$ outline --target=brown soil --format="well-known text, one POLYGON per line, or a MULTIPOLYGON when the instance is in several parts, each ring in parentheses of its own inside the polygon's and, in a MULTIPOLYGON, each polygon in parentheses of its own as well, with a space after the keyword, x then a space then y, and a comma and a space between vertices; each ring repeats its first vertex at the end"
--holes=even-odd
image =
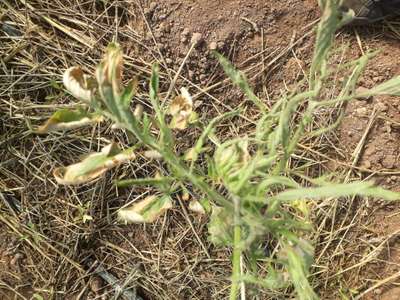
MULTIPOLYGON (((216 249, 207 241, 206 220, 195 215, 190 215, 194 230, 200 236, 201 244, 179 208, 151 226, 117 226, 110 223, 107 209, 115 209, 125 203, 126 197, 142 193, 136 190, 117 195, 106 179, 89 188, 72 190, 54 187, 50 172, 56 164, 73 160, 90 146, 82 139, 71 155, 63 156, 63 145, 57 139, 56 150, 52 150, 53 141, 18 133, 17 137, 0 146, 1 153, 7 163, 0 167, 0 188, 31 210, 14 217, 7 206, 1 204, 2 211, 16 220, 15 224, 0 223, 0 298, 9 299, 15 291, 29 298, 34 292, 60 299, 82 293, 82 299, 95 298, 94 291, 86 293, 90 277, 74 268, 62 274, 59 269, 70 265, 59 251, 89 273, 88 258, 102 262, 114 275, 123 280, 133 273, 139 279, 140 293, 147 299, 221 299, 226 296, 230 270, 229 251, 216 249), (84 199, 94 201, 90 208, 97 221, 93 224, 74 225, 75 208, 84 199), (38 231, 45 242, 36 240, 31 244, 23 242, 32 226, 42 226, 38 231), (40 250, 51 253, 48 260, 43 260, 40 250), (47 149, 53 155, 43 154, 39 148, 47 149), (203 250, 201 243, 205 245, 209 253, 203 250)), ((99 47, 90 48, 76 42, 76 38, 66 35, 36 16, 26 23, 16 18, 16 12, 0 3, 0 19, 13 21, 28 41, 27 47, 8 62, 6 75, 11 76, 9 71, 20 67, 16 61, 21 57, 39 64, 56 39, 70 44, 78 54, 71 59, 67 53, 62 59, 56 51, 47 64, 53 63, 62 69, 91 57, 88 69, 113 36, 105 25, 118 19, 121 43, 133 63, 143 69, 132 73, 147 73, 150 61, 159 61, 163 66, 164 89, 189 51, 192 37, 197 37, 199 43, 188 59, 176 85, 189 84, 197 102, 198 110, 207 118, 231 107, 243 105, 243 96, 235 89, 212 85, 219 82, 223 75, 209 48, 216 49, 228 57, 245 72, 258 93, 268 100, 304 77, 313 51, 313 25, 320 14, 315 0, 266 1, 262 0, 202 0, 195 1, 161 0, 138 5, 130 1, 119 1, 118 6, 81 5, 85 26, 54 14, 50 16, 98 43, 99 47), (101 21, 103 25, 100 34, 93 24, 101 21), (43 47, 35 40, 35 32, 41 35, 43 47)), ((341 295, 352 296, 377 285, 364 299, 400 299, 400 251, 398 238, 400 231, 400 205, 366 199, 337 204, 337 211, 320 233, 317 255, 325 253, 317 262, 317 290, 322 299, 340 299, 341 295)), ((357 99, 346 106, 343 123, 329 138, 330 145, 326 167, 332 171, 349 173, 356 178, 371 178, 391 189, 400 190, 400 104, 397 97, 377 97, 373 99, 357 99), (358 145, 362 146, 358 155, 352 155, 358 145)), ((400 43, 391 27, 396 26, 395 21, 391 25, 377 24, 367 28, 348 29, 338 33, 337 44, 351 44, 343 59, 359 57, 363 51, 378 49, 382 50, 371 62, 359 85, 368 88, 400 73, 400 65, 396 62, 400 54, 400 43)), ((43 96, 55 91, 40 88, 27 95, 24 90, 37 84, 28 82, 9 91, 16 102, 6 106, 2 114, 9 115, 1 128, 13 136, 17 127, 24 129, 26 125, 19 109, 27 96, 34 105, 43 103, 43 96), (16 110, 18 116, 13 115, 12 109, 16 110)), ((42 13, 48 12, 39 1, 28 1, 42 13)), ((59 71, 50 69, 42 80, 46 83, 59 71)), ((15 3, 15 10, 23 15, 27 6, 15 3)), ((26 119, 35 122, 34 113, 44 109, 26 113, 26 119)), ((238 124, 238 131, 247 130, 249 123, 238 124)), ((280 299, 265 292, 262 299, 280 299)), ((145 165, 139 171, 144 174, 150 172, 145 165)), ((0 101, 10 99, 2 94, 0 101)), ((72 145, 71 140, 62 140, 72 145)))

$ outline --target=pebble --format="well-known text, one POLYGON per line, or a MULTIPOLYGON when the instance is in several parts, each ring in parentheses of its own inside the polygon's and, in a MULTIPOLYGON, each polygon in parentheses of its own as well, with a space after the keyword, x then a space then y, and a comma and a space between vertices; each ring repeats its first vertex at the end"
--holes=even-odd
POLYGON ((366 160, 363 165, 364 168, 369 169, 371 168, 371 162, 368 160, 366 160))
POLYGON ((185 36, 186 37, 190 34, 190 30, 188 28, 184 28, 181 34, 181 36, 185 36))
POLYGON ((173 62, 171 58, 166 58, 165 60, 168 65, 171 65, 173 62))
POLYGON ((377 295, 381 295, 382 293, 382 289, 378 288, 377 287, 374 291, 375 294, 377 295))
POLYGON ((388 110, 388 106, 385 104, 381 102, 377 102, 375 105, 375 109, 376 107, 377 111, 382 112, 386 112, 388 110))
POLYGON ((368 109, 364 107, 359 107, 361 108, 357 108, 356 111, 355 109, 356 115, 363 116, 367 115, 368 113, 368 109))
POLYGON ((217 50, 218 46, 216 42, 211 42, 209 45, 209 50, 213 50, 211 51, 216 50, 217 50))
POLYGON ((396 161, 396 157, 393 155, 389 155, 385 156, 385 157, 381 163, 383 167, 388 168, 386 169, 391 169, 395 167, 396 161))
POLYGON ((149 10, 151 11, 155 10, 157 6, 157 2, 151 2, 149 6, 149 10))
POLYGON ((192 81, 194 80, 195 73, 191 70, 190 70, 188 74, 189 79, 192 81))
POLYGON ((195 32, 197 33, 193 33, 191 40, 191 44, 195 44, 197 46, 202 43, 203 39, 203 37, 201 33, 195 32))
POLYGON ((188 41, 188 37, 190 33, 189 29, 188 28, 184 28, 182 32, 181 33, 181 43, 186 43, 188 41))

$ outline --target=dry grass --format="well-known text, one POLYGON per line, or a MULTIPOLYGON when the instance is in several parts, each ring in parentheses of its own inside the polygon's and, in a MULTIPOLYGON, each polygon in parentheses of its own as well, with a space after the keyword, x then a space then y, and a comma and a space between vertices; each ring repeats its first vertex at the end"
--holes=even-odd
MULTIPOLYGON (((128 66, 128 77, 137 74, 147 76, 151 59, 163 60, 158 55, 157 47, 147 47, 129 22, 135 22, 142 18, 139 7, 122 1, 105 4, 100 1, 77 2, 53 1, 1 1, 0 14, 2 22, 0 108, 2 117, 1 140, 0 188, 2 197, 0 221, 3 239, 1 245, 4 260, 0 280, 1 291, 7 295, 21 293, 20 297, 29 298, 34 291, 46 298, 64 299, 68 296, 83 299, 94 298, 87 293, 90 279, 96 270, 92 265, 95 261, 119 279, 119 284, 126 288, 137 285, 141 293, 157 299, 185 297, 195 299, 203 299, 225 294, 228 285, 229 263, 227 253, 211 249, 204 237, 205 221, 195 216, 190 216, 190 222, 178 209, 153 225, 143 226, 118 226, 112 223, 110 215, 130 199, 148 193, 146 189, 125 191, 121 195, 111 184, 112 178, 108 177, 94 184, 73 189, 57 187, 50 171, 56 166, 75 161, 77 157, 98 149, 106 140, 115 138, 124 143, 129 138, 105 126, 96 128, 89 132, 77 132, 60 140, 61 135, 42 137, 33 135, 28 128, 40 124, 48 115, 49 110, 71 106, 71 100, 59 88, 59 80, 65 68, 75 65, 84 66, 90 73, 110 40, 117 39, 132 49, 126 58, 128 66), (84 224, 79 216, 82 209, 93 217, 95 221, 84 224), (149 63, 136 56, 138 48, 145 49, 149 63), (196 237, 197 233, 201 235, 202 243, 207 244, 208 254, 204 251, 196 237)), ((156 163, 150 166, 140 160, 122 169, 115 176, 127 173, 135 176, 152 175, 160 166, 156 163)), ((115 294, 113 289, 105 284, 104 293, 108 298, 115 294)))
MULTIPOLYGON (((48 117, 48 110, 71 106, 71 98, 66 96, 60 87, 61 74, 68 66, 81 65, 90 74, 108 43, 115 38, 128 50, 126 78, 138 75, 146 79, 151 71, 151 62, 156 61, 166 67, 165 60, 153 35, 150 41, 135 31, 137 24, 144 24, 151 33, 151 27, 144 20, 143 7, 132 1, 48 1, 0 0, 0 116, 0 270, 0 298, 12 296, 29 299, 34 292, 48 299, 88 299, 96 297, 90 284, 99 265, 117 278, 124 291, 138 289, 139 293, 151 299, 218 299, 228 295, 230 267, 229 251, 216 249, 207 241, 206 220, 196 215, 189 215, 179 207, 154 224, 122 226, 113 223, 111 215, 127 201, 149 193, 149 189, 116 190, 111 180, 127 174, 133 177, 152 176, 162 164, 138 160, 93 184, 76 188, 58 187, 50 174, 54 167, 72 162, 91 151, 95 151, 112 139, 118 139, 120 143, 127 143, 129 137, 113 130, 106 124, 91 131, 76 131, 68 136, 52 135, 46 137, 33 135, 30 128, 39 124, 48 117), (88 223, 82 223, 82 210, 95 219, 88 223)), ((385 237, 372 251, 362 256, 357 249, 349 249, 352 229, 362 227, 365 221, 365 202, 329 200, 315 205, 316 239, 319 243, 315 269, 316 279, 315 286, 322 292, 340 286, 346 278, 358 279, 355 275, 365 266, 378 258, 384 245, 392 236, 385 237), (352 260, 344 256, 355 254, 352 260)), ((362 139, 352 162, 342 163, 347 156, 337 148, 337 138, 333 133, 317 139, 313 138, 303 141, 292 165, 301 167, 308 162, 310 171, 315 175, 324 173, 328 162, 340 165, 339 171, 349 180, 359 168, 357 158, 365 143, 362 139)), ((167 91, 172 81, 184 82, 197 90, 196 98, 206 94, 214 102, 198 109, 206 116, 233 109, 214 95, 236 95, 237 91, 226 88, 227 80, 218 80, 203 88, 182 77, 178 70, 163 68, 163 91, 167 91)), ((267 55, 265 50, 243 62, 242 67, 250 79, 260 78, 266 68, 279 68, 281 60, 293 54, 294 47, 313 32, 306 28, 303 36, 296 38, 285 49, 279 48, 267 55)), ((220 128, 222 135, 236 135, 247 130, 254 130, 249 117, 257 112, 250 109, 233 123, 229 121, 220 128)), ((321 113, 320 123, 312 124, 317 128, 333 122, 338 110, 321 113)), ((115 287, 105 284, 100 293, 107 299, 113 299, 115 287)), ((269 294, 265 298, 282 299, 284 294, 269 294)), ((147 104, 145 97, 139 94, 136 100, 147 104)), ((197 133, 191 132, 184 137, 194 137, 197 133)))

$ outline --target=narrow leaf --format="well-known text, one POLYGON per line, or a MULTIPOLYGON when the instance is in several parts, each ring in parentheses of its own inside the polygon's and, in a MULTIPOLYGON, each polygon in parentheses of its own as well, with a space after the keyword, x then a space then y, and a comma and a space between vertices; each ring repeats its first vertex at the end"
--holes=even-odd
POLYGON ((103 121, 103 117, 99 114, 89 113, 83 109, 73 110, 65 109, 61 109, 53 114, 46 122, 35 131, 40 134, 56 131, 68 130, 78 128, 89 125, 98 123, 103 121))
POLYGON ((136 203, 129 207, 120 209, 118 212, 118 219, 122 222, 126 224, 137 223, 152 223, 161 215, 167 210, 172 208, 173 206, 171 198, 167 196, 158 197, 153 195, 145 198, 145 199, 136 203))
POLYGON ((216 53, 217 58, 222 66, 225 72, 235 85, 236 84, 245 94, 260 110, 264 112, 267 111, 267 107, 254 93, 250 87, 245 76, 239 71, 235 69, 231 63, 224 57, 218 53, 216 53))
POLYGON ((356 98, 361 97, 368 97, 378 95, 385 95, 400 96, 400 76, 397 76, 383 83, 376 86, 368 91, 356 95, 356 98))
POLYGON ((132 148, 124 151, 121 151, 116 144, 111 144, 103 148, 101 152, 91 154, 88 156, 81 162, 65 167, 56 168, 53 173, 57 182, 64 185, 76 185, 93 181, 101 176, 108 170, 115 167, 120 164, 136 158, 132 148))
POLYGON ((135 79, 131 80, 128 84, 123 91, 121 97, 120 95, 120 100, 121 104, 124 109, 128 109, 131 103, 132 99, 137 92, 138 85, 138 81, 136 77, 135 79))
POLYGON ((386 190, 379 187, 374 187, 372 182, 353 182, 355 183, 343 184, 333 184, 325 186, 312 188, 292 189, 286 191, 281 193, 277 194, 274 198, 282 202, 303 199, 322 199, 332 197, 339 198, 337 197, 353 196, 357 195, 362 196, 370 196, 378 198, 382 198, 388 200, 400 200, 400 195, 399 193, 386 190))
POLYGON ((144 186, 148 185, 155 186, 161 186, 167 184, 171 184, 174 180, 173 178, 167 177, 159 177, 157 178, 151 178, 133 179, 129 179, 116 181, 116 185, 119 187, 140 186, 144 186))

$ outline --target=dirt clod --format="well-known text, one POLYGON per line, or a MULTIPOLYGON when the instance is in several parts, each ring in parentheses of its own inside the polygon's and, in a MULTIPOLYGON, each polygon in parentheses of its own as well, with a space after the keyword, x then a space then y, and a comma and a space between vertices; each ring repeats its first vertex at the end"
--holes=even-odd
POLYGON ((194 33, 193 34, 191 40, 191 44, 195 44, 193 45, 198 46, 203 42, 203 35, 201 33, 197 32, 196 32, 194 33))
POLYGON ((218 48, 218 44, 215 42, 211 42, 209 45, 209 50, 217 50, 218 48))

